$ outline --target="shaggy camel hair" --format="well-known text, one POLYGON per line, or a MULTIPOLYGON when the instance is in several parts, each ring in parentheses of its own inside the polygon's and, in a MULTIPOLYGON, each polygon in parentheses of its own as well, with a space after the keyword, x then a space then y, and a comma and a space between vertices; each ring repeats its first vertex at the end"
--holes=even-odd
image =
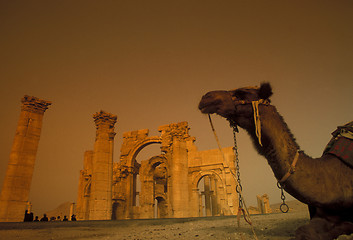
POLYGON ((215 113, 227 119, 233 123, 246 130, 252 139, 257 151, 266 158, 276 177, 286 191, 300 201, 308 205, 311 218, 310 222, 296 230, 295 239, 335 239, 340 235, 353 233, 353 170, 332 154, 324 154, 319 158, 312 158, 301 151, 287 125, 274 106, 270 104, 269 98, 272 94, 272 89, 269 83, 264 83, 259 87, 249 87, 226 91, 215 91, 209 92, 203 96, 199 104, 199 108, 202 113, 209 114, 215 113), (295 167, 291 167, 295 158, 297 158, 295 167), (290 170, 295 168, 295 172, 290 170), (282 178, 287 175, 286 179, 282 178))

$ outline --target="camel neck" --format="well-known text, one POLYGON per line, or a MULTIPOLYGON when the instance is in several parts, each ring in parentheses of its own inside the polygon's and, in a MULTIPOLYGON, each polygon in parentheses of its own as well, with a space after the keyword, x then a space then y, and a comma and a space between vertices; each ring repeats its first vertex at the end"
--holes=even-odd
MULTIPOLYGON (((343 207, 341 202, 346 202, 351 207, 353 203, 353 188, 351 188, 352 180, 348 176, 352 176, 353 170, 331 155, 325 155, 320 158, 312 158, 303 153, 299 154, 296 172, 290 176, 283 186, 286 191, 299 200, 305 203, 317 206, 330 207, 334 209, 339 209, 343 207), (330 172, 333 168, 335 173, 330 172)), ((255 124, 251 124, 252 121, 242 122, 244 127, 250 134, 259 153, 266 158, 274 173, 277 180, 280 180, 289 170, 297 152, 299 147, 294 138, 287 125, 274 106, 270 105, 259 105, 259 112, 262 135, 261 133, 262 146, 260 145, 255 132, 255 124)))
POLYGON ((279 114, 274 106, 268 105, 261 105, 259 109, 260 113, 261 128, 262 134, 262 146, 258 146, 260 153, 266 157, 274 172, 277 179, 281 179, 290 167, 295 156, 299 149, 299 147, 294 138, 287 125, 279 114))

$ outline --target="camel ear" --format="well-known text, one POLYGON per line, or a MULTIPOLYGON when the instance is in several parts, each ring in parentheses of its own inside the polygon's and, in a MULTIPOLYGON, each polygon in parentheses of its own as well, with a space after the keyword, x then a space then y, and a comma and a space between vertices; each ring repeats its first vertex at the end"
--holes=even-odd
POLYGON ((261 85, 259 91, 259 97, 262 99, 267 99, 273 94, 271 85, 269 84, 271 83, 261 83, 261 85))

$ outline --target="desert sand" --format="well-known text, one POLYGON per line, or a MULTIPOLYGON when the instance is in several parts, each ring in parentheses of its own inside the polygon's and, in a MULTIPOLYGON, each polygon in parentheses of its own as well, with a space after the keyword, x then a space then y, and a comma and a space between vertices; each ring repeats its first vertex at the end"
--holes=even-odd
MULTIPOLYGON (((0 223, 0 239, 10 239, 23 240, 27 239, 46 240, 62 240, 67 239, 74 240, 78 239, 101 240, 105 239, 130 240, 157 239, 255 239, 250 225, 241 218, 239 228, 236 216, 220 216, 218 217, 186 218, 174 219, 153 219, 131 220, 101 221, 54 222, 46 222, 0 223)), ((309 216, 305 205, 295 202, 289 203, 290 209, 289 213, 281 213, 274 207, 274 213, 263 215, 252 215, 251 218, 255 233, 258 239, 268 239, 281 240, 293 238, 295 229, 309 221, 309 216)), ((341 236, 339 240, 349 239, 353 239, 353 237, 345 236, 341 236)))

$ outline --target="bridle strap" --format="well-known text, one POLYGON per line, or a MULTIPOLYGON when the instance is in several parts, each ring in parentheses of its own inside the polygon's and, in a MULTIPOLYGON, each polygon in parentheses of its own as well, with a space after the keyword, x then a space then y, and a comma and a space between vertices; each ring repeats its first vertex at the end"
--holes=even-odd
POLYGON ((297 151, 293 161, 291 165, 289 170, 288 171, 288 172, 277 182, 281 184, 285 182, 296 170, 296 165, 299 158, 299 151, 297 151))
MULTIPOLYGON (((261 137, 261 124, 259 110, 259 105, 270 105, 270 101, 267 99, 259 99, 258 101, 238 100, 234 97, 233 100, 235 105, 239 105, 252 104, 254 117, 255 131, 257 137, 260 145, 262 146, 261 137)), ((296 171, 295 167, 297 163, 299 156, 299 151, 297 151, 293 161, 288 172, 277 182, 281 184, 283 183, 296 171)))
POLYGON ((269 100, 265 99, 260 99, 256 101, 238 100, 234 99, 233 102, 234 100, 235 105, 239 105, 252 104, 253 110, 253 115, 255 127, 255 132, 259 142, 260 146, 262 146, 261 137, 261 124, 259 110, 259 106, 260 104, 265 105, 270 105, 270 104, 269 100))

